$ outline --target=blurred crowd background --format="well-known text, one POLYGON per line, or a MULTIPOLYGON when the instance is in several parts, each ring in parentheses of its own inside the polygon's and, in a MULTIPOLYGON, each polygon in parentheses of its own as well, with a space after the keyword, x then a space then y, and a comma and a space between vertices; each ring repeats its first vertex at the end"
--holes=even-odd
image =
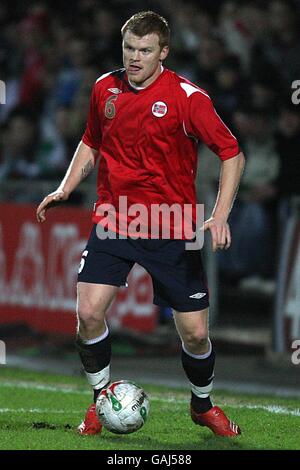
MULTIPOLYGON (((266 282, 274 280, 280 226, 284 224, 292 198, 300 194, 300 107, 291 102, 293 80, 300 80, 300 1, 274 0, 267 1, 201 0, 134 1, 118 0, 75 0, 71 2, 29 1, 0 1, 0 79, 6 83, 6 104, 0 106, 0 200, 38 203, 48 190, 54 190, 66 170, 85 128, 91 88, 96 78, 108 71, 122 67, 120 28, 130 15, 138 11, 151 9, 166 17, 171 27, 171 51, 165 65, 205 89, 211 96, 218 112, 239 140, 248 161, 237 200, 231 215, 231 224, 234 240, 231 250, 218 254, 222 282, 252 284, 273 288, 266 282)), ((219 162, 206 148, 200 148, 197 185, 199 198, 209 208, 216 194, 218 184, 219 162)), ((90 180, 70 199, 70 204, 89 205, 95 196, 94 180, 90 180)))

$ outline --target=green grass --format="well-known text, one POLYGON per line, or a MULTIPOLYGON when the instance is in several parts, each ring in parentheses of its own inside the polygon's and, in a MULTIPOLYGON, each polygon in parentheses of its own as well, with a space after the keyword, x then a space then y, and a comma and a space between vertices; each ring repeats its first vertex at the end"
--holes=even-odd
POLYGON ((215 404, 220 405, 233 420, 239 423, 243 432, 242 436, 232 439, 216 437, 208 429, 195 426, 190 419, 188 410, 189 392, 162 387, 145 385, 144 387, 150 398, 151 406, 149 418, 143 428, 135 433, 127 435, 115 435, 104 430, 100 436, 91 436, 83 437, 76 434, 76 428, 83 416, 86 408, 90 404, 91 394, 84 378, 48 374, 1 367, 0 372, 0 449, 14 450, 25 449, 31 450, 58 449, 139 450, 205 450, 300 449, 299 432, 300 419, 299 400, 273 397, 256 397, 251 395, 233 394, 216 392, 213 397, 215 404))

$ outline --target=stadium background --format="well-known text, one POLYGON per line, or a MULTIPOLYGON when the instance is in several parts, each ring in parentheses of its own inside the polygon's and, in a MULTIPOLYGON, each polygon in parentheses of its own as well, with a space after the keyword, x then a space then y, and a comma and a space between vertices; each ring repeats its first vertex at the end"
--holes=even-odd
MULTIPOLYGON (((66 169, 85 127, 90 91, 95 79, 103 73, 122 66, 121 55, 120 27, 130 15, 143 9, 152 9, 164 15, 169 20, 172 32, 171 52, 165 65, 190 79, 209 92, 220 115, 238 137, 247 159, 247 166, 231 218, 233 245, 229 252, 212 255, 208 237, 205 243, 205 254, 212 295, 211 335, 219 352, 217 385, 256 391, 271 387, 299 395, 298 364, 292 364, 292 341, 300 339, 299 181, 300 118, 299 105, 292 103, 293 82, 300 79, 300 1, 292 1, 108 1, 82 0, 69 2, 0 2, 0 79, 5 83, 6 101, 0 107, 0 339, 6 343, 7 364, 59 370, 80 371, 71 336, 75 323, 74 302, 76 270, 90 225, 89 212, 95 199, 95 183, 93 175, 81 185, 63 208, 52 210, 44 227, 35 224, 35 207, 46 194, 56 188, 66 169)), ((177 357, 179 345, 168 309, 159 311, 152 306, 148 279, 138 267, 133 273, 129 290, 121 292, 110 314, 117 371, 127 372, 134 378, 138 372, 147 378, 170 384, 185 383, 177 357)), ((200 147, 197 187, 200 202, 205 202, 208 215, 218 187, 218 159, 200 147)))

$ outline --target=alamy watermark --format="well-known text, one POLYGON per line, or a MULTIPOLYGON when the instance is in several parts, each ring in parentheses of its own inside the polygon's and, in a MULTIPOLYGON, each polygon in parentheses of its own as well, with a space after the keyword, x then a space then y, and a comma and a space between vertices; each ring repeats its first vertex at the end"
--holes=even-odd
POLYGON ((0 104, 6 104, 6 86, 4 81, 0 80, 0 104))
POLYGON ((292 349, 294 349, 294 351, 291 356, 291 362, 295 365, 299 365, 300 363, 300 339, 296 339, 298 340, 294 340, 291 346, 292 349))
POLYGON ((204 233, 202 229, 204 222, 204 204, 185 204, 173 203, 171 206, 165 203, 159 204, 153 203, 148 206, 142 203, 128 204, 128 200, 127 196, 119 196, 117 207, 109 203, 102 203, 96 209, 96 215, 99 220, 97 227, 97 235, 99 239, 137 239, 141 238, 152 239, 172 239, 185 240, 185 250, 196 250, 203 248, 204 237, 204 233))
POLYGON ((4 341, 0 340, 0 365, 5 365, 6 363, 6 346, 4 341))
POLYGON ((298 105, 300 102, 300 80, 294 80, 292 83, 291 88, 295 90, 292 94, 291 99, 291 100, 294 105, 298 105))

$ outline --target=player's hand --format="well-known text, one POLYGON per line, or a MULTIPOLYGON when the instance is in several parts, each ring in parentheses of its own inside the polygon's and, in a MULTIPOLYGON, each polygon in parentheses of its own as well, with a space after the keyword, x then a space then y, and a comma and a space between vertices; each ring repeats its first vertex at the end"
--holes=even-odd
POLYGON ((214 252, 218 249, 228 249, 231 244, 231 236, 230 229, 229 225, 226 220, 217 218, 212 216, 211 218, 204 222, 202 229, 204 231, 209 230, 211 234, 212 240, 212 248, 214 252))
POLYGON ((67 200, 69 196, 65 191, 61 190, 57 190, 45 197, 38 207, 36 213, 38 223, 39 222, 44 222, 46 219, 46 211, 50 208, 60 204, 60 202, 67 200))

